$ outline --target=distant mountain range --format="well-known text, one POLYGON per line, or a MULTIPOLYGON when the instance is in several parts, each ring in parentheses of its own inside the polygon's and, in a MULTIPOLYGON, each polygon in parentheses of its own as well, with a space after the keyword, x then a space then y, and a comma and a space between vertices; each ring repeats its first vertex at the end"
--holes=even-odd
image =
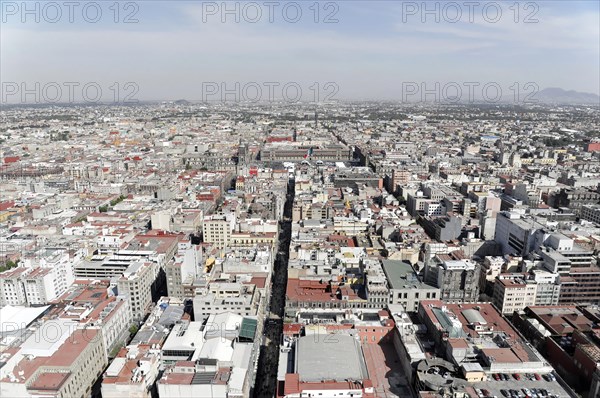
POLYGON ((600 96, 592 93, 587 93, 570 90, 566 90, 559 88, 546 88, 534 94, 533 98, 538 100, 539 102, 553 104, 600 104, 600 96))

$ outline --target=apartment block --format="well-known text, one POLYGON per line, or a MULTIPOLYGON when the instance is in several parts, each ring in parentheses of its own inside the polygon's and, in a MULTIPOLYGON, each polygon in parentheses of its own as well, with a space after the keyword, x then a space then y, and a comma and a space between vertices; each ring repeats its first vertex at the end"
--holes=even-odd
POLYGON ((57 320, 50 320, 44 322, 19 345, 8 351, 9 355, 4 357, 5 364, 0 371, 0 395, 4 397, 85 397, 91 394, 92 387, 103 370, 108 363, 106 352, 100 329, 76 329, 73 323, 57 320), (44 336, 56 336, 52 340, 44 336))
POLYGON ((401 304, 406 311, 417 311, 420 301, 424 299, 438 299, 442 296, 439 288, 427 284, 420 281, 416 273, 410 264, 402 261, 390 260, 382 260, 382 267, 385 273, 387 279, 389 291, 389 299, 388 304, 401 304))
POLYGON ((27 297, 24 284, 23 285, 22 278, 28 273, 29 269, 22 267, 18 267, 0 273, 0 308, 7 305, 18 306, 25 305, 27 302, 27 297))
POLYGON ((535 305, 536 300, 537 284, 532 280, 527 280, 525 275, 505 274, 500 274, 496 279, 494 286, 493 301, 494 305, 499 308, 502 313, 511 314, 515 311, 519 311, 528 306, 535 305))
POLYGON ((136 321, 142 320, 149 311, 152 303, 152 285, 155 279, 157 264, 149 262, 134 262, 123 272, 122 276, 116 279, 118 294, 127 298, 132 312, 133 319, 136 321))
POLYGON ((213 243, 220 247, 225 247, 230 243, 234 222, 228 219, 224 216, 211 216, 205 218, 203 222, 203 237, 205 242, 213 243))
POLYGON ((202 259, 202 251, 200 245, 192 245, 191 241, 186 239, 178 241, 178 248, 177 252, 172 260, 166 264, 165 269, 167 284, 167 291, 169 296, 181 299, 185 298, 184 285, 192 285, 195 281, 202 273, 201 265, 202 259))
POLYGON ((193 300, 194 315, 194 319, 201 322, 206 321, 211 315, 215 315, 224 312, 229 312, 244 316, 256 316, 262 300, 265 300, 258 288, 252 283, 211 282, 206 290, 197 292, 193 300))
POLYGON ((600 267, 596 266, 580 267, 570 269, 569 275, 561 277, 561 289, 559 301, 560 305, 573 304, 581 305, 590 304, 595 305, 600 304, 600 267))
POLYGON ((425 269, 425 281, 435 281, 435 286, 440 289, 440 298, 445 301, 454 302, 473 302, 478 301, 479 294, 480 266, 473 261, 464 259, 462 260, 446 258, 442 259, 438 254, 433 262, 427 265, 425 269))

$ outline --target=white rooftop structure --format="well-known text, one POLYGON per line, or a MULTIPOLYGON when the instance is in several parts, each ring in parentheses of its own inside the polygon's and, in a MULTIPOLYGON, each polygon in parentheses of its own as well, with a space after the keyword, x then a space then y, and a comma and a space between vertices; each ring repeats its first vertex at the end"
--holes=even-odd
POLYGON ((33 355, 37 357, 48 357, 53 355, 56 351, 67 339, 77 327, 78 323, 70 320, 58 319, 44 322, 21 346, 21 354, 26 355, 33 355))
POLYGON ((27 328, 30 324, 45 312, 50 306, 33 307, 15 306, 7 305, 0 309, 0 335, 7 333, 13 332, 27 328))
POLYGON ((244 317, 240 315, 229 312, 225 312, 220 314, 212 315, 207 320, 205 338, 207 340, 216 338, 233 340, 238 336, 242 321, 244 317))
POLYGON ((474 270, 476 265, 475 264, 475 263, 469 260, 451 260, 447 261, 444 261, 443 266, 448 270, 462 270, 460 269, 469 270, 474 270))
POLYGON ((202 326, 202 322, 181 322, 175 324, 168 337, 162 347, 163 352, 168 351, 195 351, 191 360, 196 360, 204 342, 202 326))
POLYGON ((221 362, 226 362, 231 361, 234 350, 231 341, 225 339, 217 338, 213 338, 206 341, 203 345, 199 356, 202 358, 206 358, 215 359, 221 362))
POLYGON ((106 376, 113 377, 114 377, 118 376, 121 371, 126 364, 128 360, 124 357, 118 357, 113 360, 110 365, 105 372, 106 376))

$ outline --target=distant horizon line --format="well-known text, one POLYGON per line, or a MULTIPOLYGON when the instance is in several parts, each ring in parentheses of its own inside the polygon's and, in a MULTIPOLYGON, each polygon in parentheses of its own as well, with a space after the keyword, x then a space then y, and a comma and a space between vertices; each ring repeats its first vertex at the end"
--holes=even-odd
MULTIPOLYGON (((296 99, 292 100, 284 98, 254 99, 239 98, 227 99, 227 96, 219 98, 210 99, 206 98, 200 99, 177 98, 147 99, 132 98, 131 100, 103 101, 82 100, 63 102, 59 101, 53 102, 49 101, 27 102, 23 101, 9 102, 0 101, 0 106, 14 107, 57 106, 61 107, 70 106, 132 106, 146 104, 172 103, 183 102, 195 105, 233 105, 237 104, 247 106, 264 106, 273 105, 278 106, 309 105, 314 106, 351 103, 384 103, 400 105, 438 105, 447 106, 456 105, 521 106, 550 105, 583 106, 600 106, 600 94, 560 88, 555 86, 551 86, 529 93, 523 93, 523 99, 517 98, 509 94, 490 99, 478 97, 460 98, 440 95, 428 101, 428 96, 432 93, 407 93, 398 98, 367 97, 357 98, 342 98, 332 97, 317 101, 316 98, 296 99), (586 97, 588 98, 573 101, 564 100, 560 97, 572 95, 586 97), (536 98, 540 93, 544 98, 536 98)), ((8 99, 3 95, 3 100, 8 99)))
POLYGON ((166 104, 181 105, 185 102, 191 105, 245 105, 266 106, 270 105, 285 106, 301 105, 308 106, 319 106, 341 104, 364 103, 384 103, 398 105, 430 105, 453 106, 466 106, 470 105, 477 106, 506 106, 527 107, 544 105, 553 106, 559 105, 568 106, 596 106, 600 107, 600 95, 598 103, 592 102, 580 102, 546 101, 542 100, 517 102, 512 101, 500 100, 495 102, 482 100, 464 101, 443 101, 438 100, 426 101, 405 101, 398 99, 380 99, 374 98, 352 99, 340 99, 318 102, 308 100, 304 101, 288 101, 284 100, 262 101, 240 101, 232 100, 228 101, 218 100, 193 100, 181 98, 177 99, 151 99, 131 101, 124 102, 120 101, 111 102, 105 101, 98 101, 94 102, 88 101, 56 102, 28 102, 0 103, 0 112, 2 107, 60 107, 79 106, 83 107, 88 106, 120 106, 129 107, 142 105, 159 104, 166 104))

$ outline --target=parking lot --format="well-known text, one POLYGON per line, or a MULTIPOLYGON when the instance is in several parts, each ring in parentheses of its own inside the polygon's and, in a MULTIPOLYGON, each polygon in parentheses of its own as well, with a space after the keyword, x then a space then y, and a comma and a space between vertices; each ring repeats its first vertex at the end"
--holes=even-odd
POLYGON ((569 398, 568 394, 557 381, 547 381, 542 378, 541 380, 530 380, 525 377, 525 374, 520 374, 522 380, 517 380, 510 374, 509 380, 504 381, 500 380, 496 381, 490 374, 488 381, 473 383, 474 388, 479 389, 484 389, 489 391, 492 397, 502 398, 506 397, 501 392, 502 389, 507 390, 513 389, 518 391, 521 398, 525 397, 525 393, 521 390, 524 388, 531 390, 532 389, 545 389, 548 393, 547 397, 537 395, 541 398, 547 398, 553 395, 559 398, 569 398))

